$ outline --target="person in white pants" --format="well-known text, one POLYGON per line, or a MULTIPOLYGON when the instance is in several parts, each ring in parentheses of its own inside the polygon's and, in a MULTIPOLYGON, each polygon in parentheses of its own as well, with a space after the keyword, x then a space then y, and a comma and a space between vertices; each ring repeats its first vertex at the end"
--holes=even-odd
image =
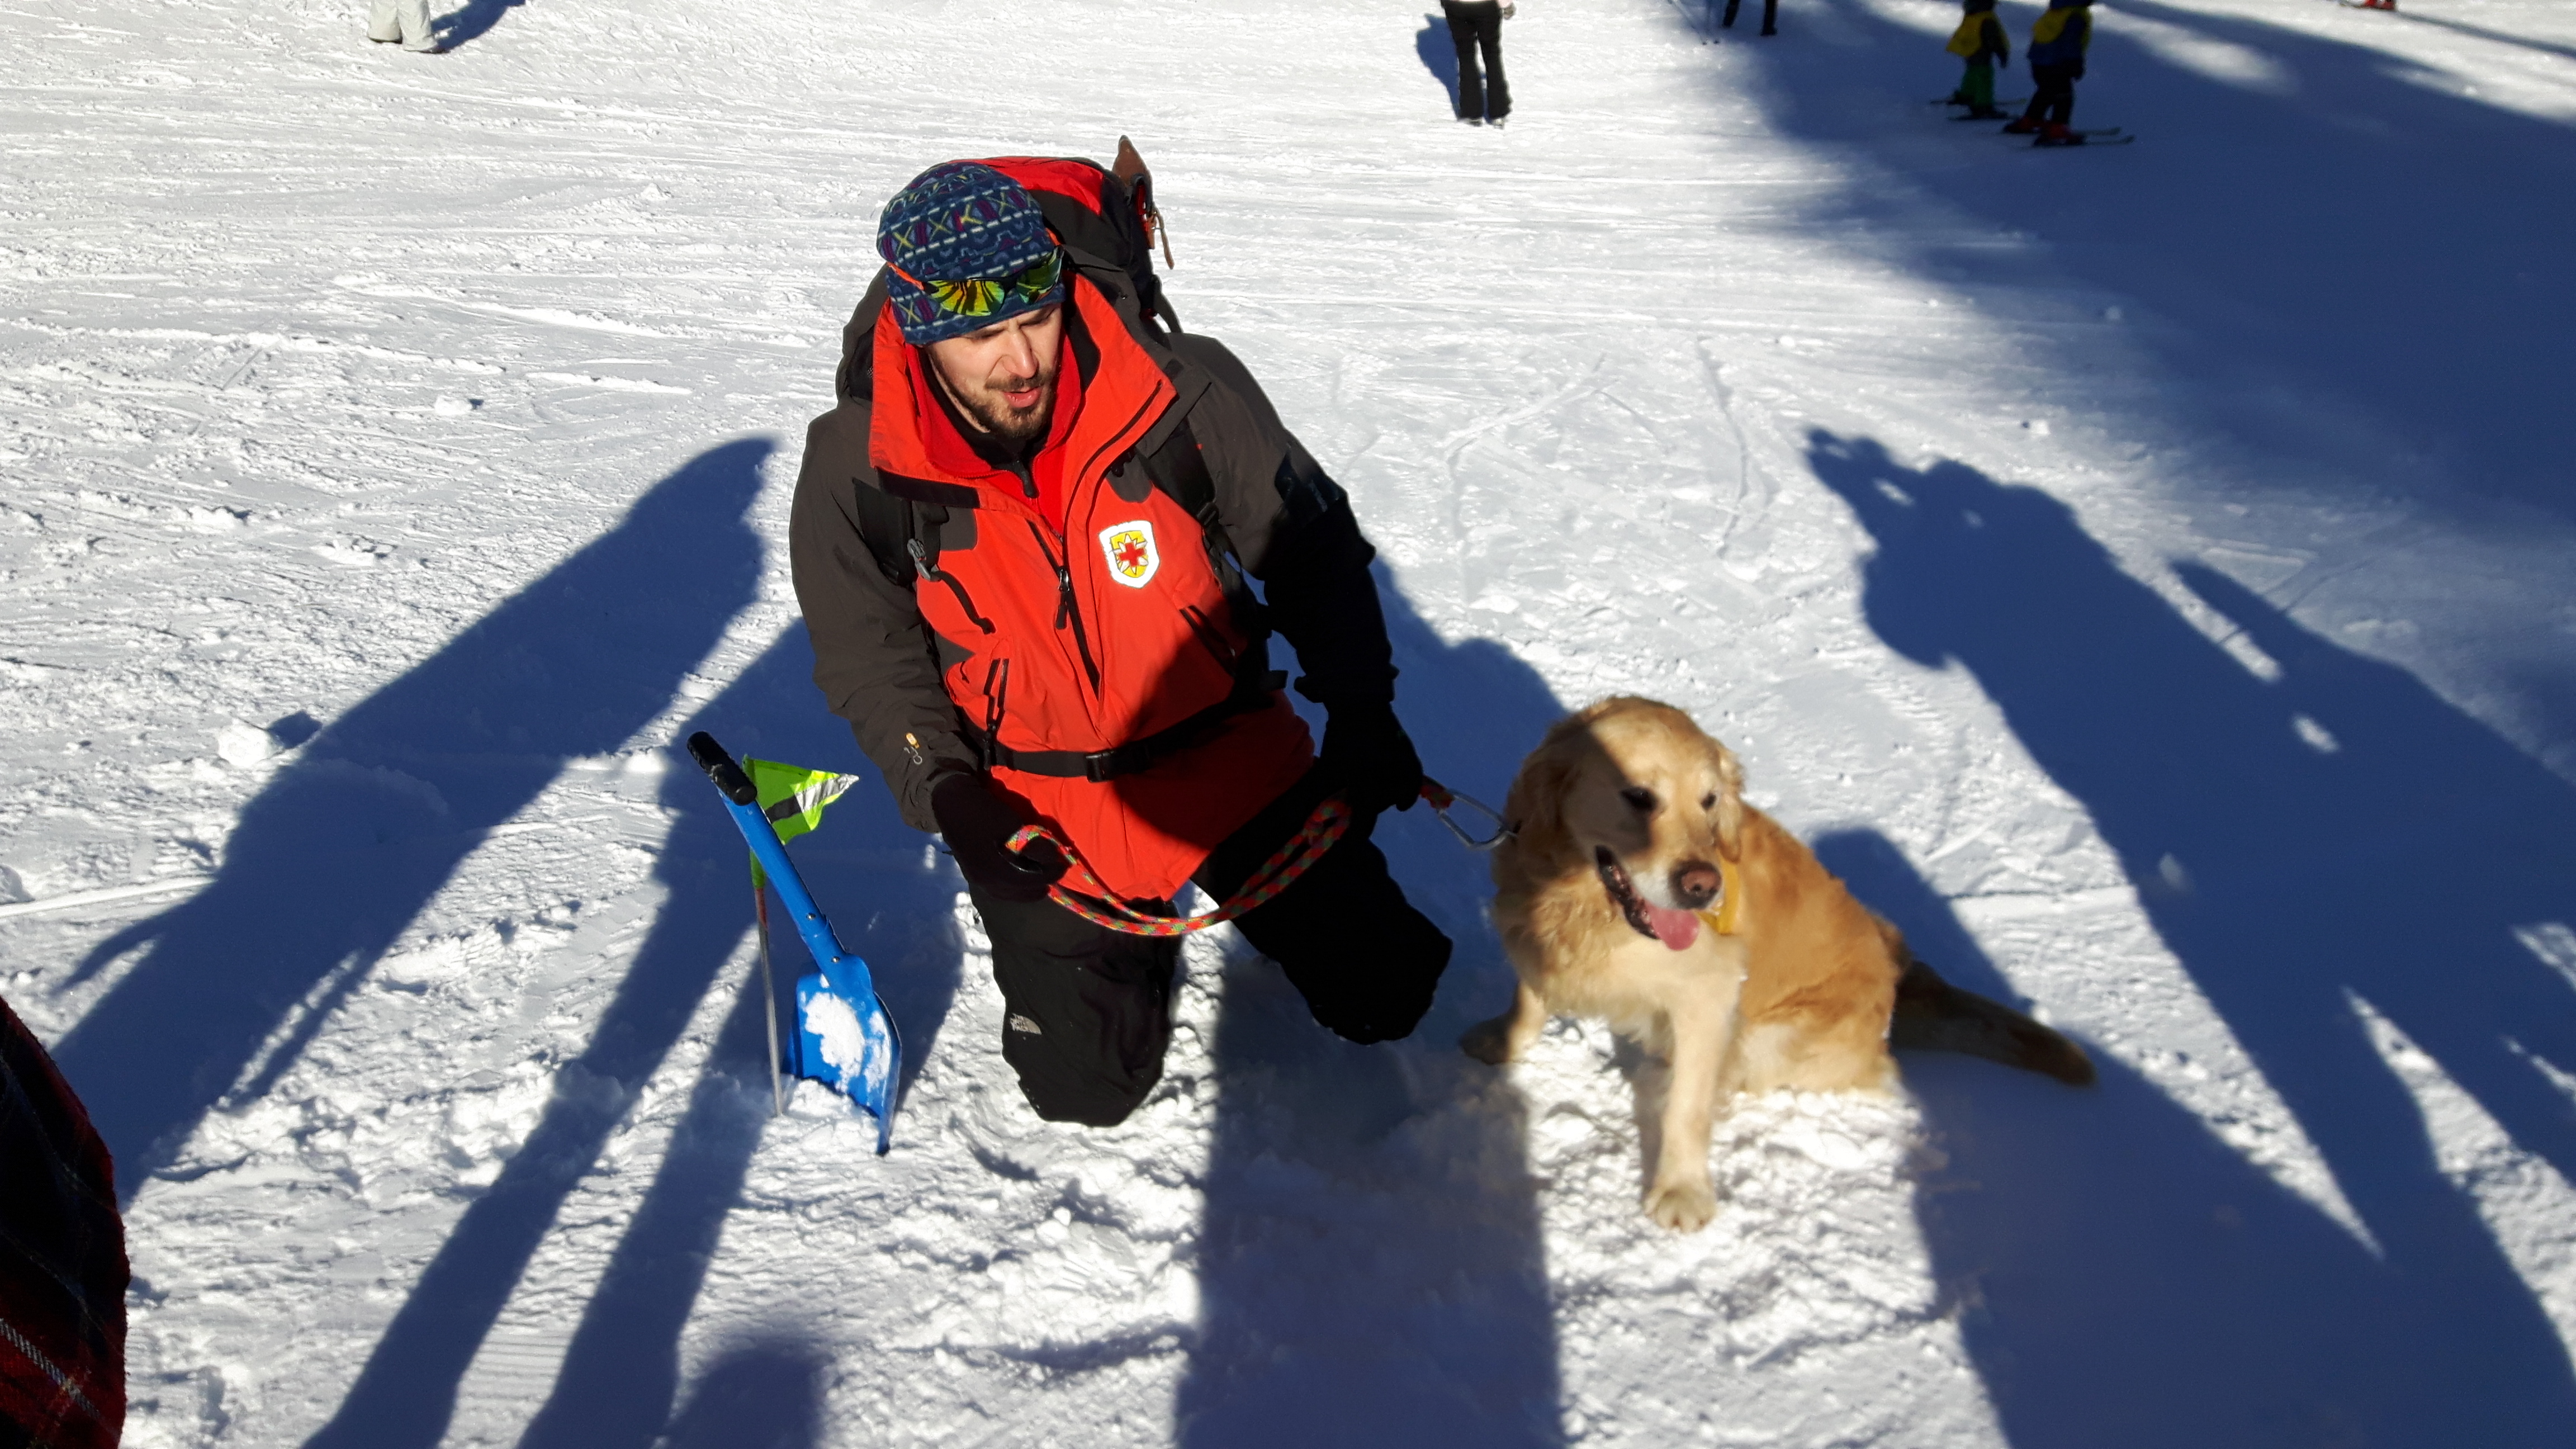
POLYGON ((436 53, 444 49, 432 32, 427 0, 374 0, 368 32, 371 41, 391 43, 398 41, 408 50, 424 53, 436 53))

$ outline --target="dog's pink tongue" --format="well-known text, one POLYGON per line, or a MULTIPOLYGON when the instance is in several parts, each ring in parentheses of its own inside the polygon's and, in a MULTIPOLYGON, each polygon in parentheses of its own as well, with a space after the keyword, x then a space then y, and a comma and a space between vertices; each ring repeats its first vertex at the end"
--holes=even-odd
POLYGON ((1667 909, 1647 903, 1644 907, 1648 922, 1656 937, 1670 950, 1681 951, 1692 945, 1702 925, 1697 914, 1689 911, 1667 909))

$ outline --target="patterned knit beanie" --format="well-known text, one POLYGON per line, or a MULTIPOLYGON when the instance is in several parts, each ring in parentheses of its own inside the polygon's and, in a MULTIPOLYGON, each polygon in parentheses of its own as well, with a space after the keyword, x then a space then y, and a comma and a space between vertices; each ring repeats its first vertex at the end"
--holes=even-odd
POLYGON ((975 162, 951 162, 924 171, 888 202, 881 217, 878 250, 890 268, 889 299, 906 342, 922 346, 977 330, 1062 298, 1062 257, 1035 201, 1019 183, 990 167, 975 162))

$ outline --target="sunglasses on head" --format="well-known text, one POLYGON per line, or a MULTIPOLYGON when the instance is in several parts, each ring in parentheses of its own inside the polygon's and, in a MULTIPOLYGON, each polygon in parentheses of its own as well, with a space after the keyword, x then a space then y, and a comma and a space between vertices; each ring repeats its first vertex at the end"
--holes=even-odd
POLYGON ((1061 277, 1062 253, 1057 250, 1016 275, 1005 278, 958 281, 934 281, 921 285, 941 310, 952 315, 968 317, 988 317, 1009 297, 1024 303, 1038 303, 1055 291, 1061 277))

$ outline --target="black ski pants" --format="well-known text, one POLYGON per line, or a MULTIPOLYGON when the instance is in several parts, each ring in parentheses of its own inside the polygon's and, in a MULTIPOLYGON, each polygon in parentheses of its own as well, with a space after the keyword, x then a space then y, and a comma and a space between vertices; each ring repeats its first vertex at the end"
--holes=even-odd
POLYGON ((2073 63, 2032 66, 2035 90, 2024 116, 2025 120, 2033 119, 2065 126, 2070 123, 2074 104, 2074 83, 2080 68, 2073 63))
POLYGON ((1456 53, 1458 76, 1457 113, 1461 119, 1501 121, 1510 114, 1511 102, 1500 53, 1501 0, 1441 0, 1456 53), (1483 59, 1480 73, 1478 55, 1479 49, 1483 59))
MULTIPOLYGON (((994 975, 1005 1000, 1003 1051, 1028 1101, 1042 1119, 1106 1126, 1125 1120, 1159 1080, 1171 1030, 1178 939, 1134 936, 1097 926, 1051 902, 1009 903, 971 891, 991 943, 994 975)), ((1363 818, 1294 885, 1234 923, 1251 945, 1281 966, 1320 1024, 1353 1042, 1372 1043, 1406 1037, 1428 1009, 1453 947, 1445 935, 1406 901, 1369 834, 1374 822, 1363 818)), ((1224 900, 1296 831, 1329 788, 1312 773, 1220 846, 1193 879, 1213 897, 1224 900)))
MULTIPOLYGON (((1778 0, 1764 0, 1761 33, 1766 36, 1776 34, 1776 23, 1778 0)), ((1723 13, 1721 28, 1731 28, 1737 19, 1741 0, 1727 0, 1723 13)))

